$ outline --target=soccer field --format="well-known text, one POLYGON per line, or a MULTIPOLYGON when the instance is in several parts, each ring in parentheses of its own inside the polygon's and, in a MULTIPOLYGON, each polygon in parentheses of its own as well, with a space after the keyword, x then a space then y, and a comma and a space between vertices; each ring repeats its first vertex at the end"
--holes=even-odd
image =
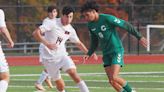
MULTIPOLYGON (((164 92, 164 68, 163 64, 142 64, 144 65, 138 64, 129 64, 125 66, 124 66, 120 75, 128 81, 134 88, 138 92, 164 92)), ((12 66, 11 68, 10 66, 11 79, 8 90, 7 92, 35 92, 34 84, 35 82, 38 78, 43 68, 44 67, 38 66, 12 66)), ((102 65, 98 65, 94 64, 96 65, 77 65, 77 67, 78 71, 82 78, 83 79, 85 80, 90 90, 90 92, 115 92, 111 86, 109 84, 108 86, 108 81, 104 71, 102 65)), ((64 73, 62 73, 62 77, 64 78, 66 84, 66 88, 67 92, 80 92, 78 88, 75 86, 74 82, 70 79, 68 75, 64 73)), ((44 84, 47 90, 47 92, 56 92, 55 88, 53 89, 48 89, 46 85, 44 84)))

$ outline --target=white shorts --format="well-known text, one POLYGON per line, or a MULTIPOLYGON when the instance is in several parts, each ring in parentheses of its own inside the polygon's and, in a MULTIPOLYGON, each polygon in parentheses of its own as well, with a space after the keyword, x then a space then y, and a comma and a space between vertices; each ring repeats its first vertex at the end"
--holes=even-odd
POLYGON ((8 72, 9 70, 8 63, 7 63, 3 52, 1 46, 0 47, 0 73, 4 72, 8 72))
POLYGON ((59 79, 61 79, 60 69, 61 69, 65 72, 68 70, 74 68, 72 69, 76 69, 76 67, 72 59, 68 56, 61 56, 59 60, 59 58, 56 60, 47 60, 41 59, 43 60, 42 63, 46 69, 51 78, 55 81, 59 79))

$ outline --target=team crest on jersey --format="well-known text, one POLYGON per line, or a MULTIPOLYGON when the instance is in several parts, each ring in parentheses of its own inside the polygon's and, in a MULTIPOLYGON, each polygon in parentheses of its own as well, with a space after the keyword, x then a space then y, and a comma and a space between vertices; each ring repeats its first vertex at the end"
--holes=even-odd
POLYGON ((106 29, 105 25, 102 25, 101 28, 102 31, 106 31, 107 27, 106 29))
POLYGON ((71 32, 65 31, 65 34, 69 35, 70 33, 71 32))

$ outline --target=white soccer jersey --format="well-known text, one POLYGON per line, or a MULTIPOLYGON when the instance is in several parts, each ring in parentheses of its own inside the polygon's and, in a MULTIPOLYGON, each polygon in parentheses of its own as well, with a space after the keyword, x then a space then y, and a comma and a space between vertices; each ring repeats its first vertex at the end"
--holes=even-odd
POLYGON ((5 18, 5 17, 4 13, 2 9, 0 9, 0 27, 6 27, 5 18))
POLYGON ((72 42, 78 42, 79 40, 78 36, 77 35, 75 30, 70 24, 65 26, 62 25, 61 20, 60 18, 52 19, 47 18, 43 21, 45 22, 39 27, 42 33, 44 33, 44 36, 47 41, 51 43, 55 43, 57 47, 57 49, 53 50, 48 49, 44 44, 41 44, 40 47, 40 58, 45 59, 57 59, 59 57, 64 55, 68 55, 68 54, 65 47, 65 43, 68 39, 72 42))
MULTIPOLYGON (((2 9, 0 9, 0 27, 6 27, 5 19, 5 15, 2 9)), ((3 51, 2 50, 0 45, 0 56, 3 60, 5 58, 4 55, 3 51)), ((1 42, 0 40, 0 44, 1 46, 1 42)), ((0 29, 0 31, 1 31, 1 30, 0 29)))
MULTIPOLYGON (((5 72, 9 71, 8 65, 5 58, 1 45, 1 40, 0 43, 0 74, 1 72, 5 72)), ((0 27, 6 27, 5 19, 5 15, 2 9, 0 9, 0 27)), ((0 31, 1 31, 1 30, 0 29, 0 31)))

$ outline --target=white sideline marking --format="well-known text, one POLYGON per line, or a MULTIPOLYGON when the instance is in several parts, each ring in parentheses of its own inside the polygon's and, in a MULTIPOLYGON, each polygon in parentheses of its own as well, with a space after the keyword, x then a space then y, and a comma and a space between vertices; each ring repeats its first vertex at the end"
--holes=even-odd
MULTIPOLYGON (((142 89, 151 90, 149 89, 156 90, 164 90, 164 88, 133 88, 136 89, 142 89)), ((34 88, 34 86, 19 86, 9 85, 9 87, 16 87, 14 88, 18 87, 17 88, 23 87, 30 88, 34 88)), ((89 87, 87 88, 100 89, 104 88, 113 89, 112 87, 111 87, 89 87)), ((75 86, 66 86, 66 88, 78 88, 75 86)))
MULTIPOLYGON (((140 80, 142 81, 138 80, 140 81, 127 81, 130 82, 142 83, 143 82, 148 83, 153 82, 160 83, 164 83, 164 81, 153 81, 147 80, 149 81, 144 81, 140 80)), ((19 81, 36 81, 36 79, 12 79, 10 80, 19 81)), ((84 80, 87 82, 108 82, 108 80, 84 80)), ((65 80, 63 81, 69 82, 73 82, 73 80, 65 80)))
MULTIPOLYGON (((119 74, 124 75, 129 75, 127 74, 133 75, 138 74, 164 74, 164 72, 122 72, 119 74)), ((78 73, 79 75, 84 76, 98 75, 106 75, 106 73, 78 73)), ((15 77, 20 76, 38 76, 41 74, 12 74, 9 76, 13 77, 17 76, 15 77)), ((68 76, 68 74, 67 74, 63 74, 61 75, 68 76)), ((144 75, 144 76, 145 76, 146 75, 144 75)))
MULTIPOLYGON (((142 77, 152 77, 153 78, 164 77, 164 75, 122 75, 120 76, 127 77, 139 77, 137 78, 142 77)), ((32 78, 31 74, 30 76, 27 75, 27 76, 22 75, 22 76, 17 75, 19 76, 11 76, 11 79, 13 77, 30 77, 31 76, 32 78)), ((101 77, 102 76, 107 76, 105 75, 95 75, 93 75, 98 77, 99 76, 101 77)), ((87 75, 85 76, 89 76, 91 75, 87 75)), ((35 76, 35 75, 34 74, 34 76, 35 76)))

